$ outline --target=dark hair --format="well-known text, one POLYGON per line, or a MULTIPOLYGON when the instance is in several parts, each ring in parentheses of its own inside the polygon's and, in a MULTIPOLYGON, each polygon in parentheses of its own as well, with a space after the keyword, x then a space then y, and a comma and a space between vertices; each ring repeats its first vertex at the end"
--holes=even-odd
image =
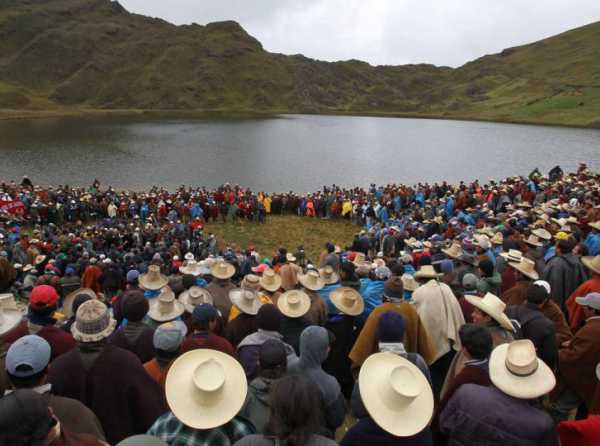
POLYGON ((490 330, 487 327, 474 324, 465 324, 459 328, 459 337, 462 344, 469 354, 474 359, 485 359, 489 357, 493 349, 493 342, 490 330))
POLYGON ((182 285, 185 290, 187 290, 196 284, 196 277, 190 274, 184 274, 182 277, 182 285))
POLYGON ((269 399, 270 414, 265 430, 265 434, 277 437, 281 442, 281 446, 303 446, 307 444, 312 436, 320 431, 323 407, 323 402, 318 388, 301 375, 288 375, 274 382, 271 388, 269 399))
POLYGON ((490 277, 493 275, 494 271, 494 265, 493 263, 490 259, 486 258, 482 260, 480 260, 478 265, 480 270, 484 273, 484 277, 490 277))
POLYGON ((546 289, 542 286, 533 283, 528 286, 527 292, 527 301, 536 305, 540 305, 550 297, 546 289))
POLYGON ((561 254, 568 254, 572 252, 574 248, 574 244, 571 239, 566 239, 568 240, 561 240, 558 242, 558 246, 560 250, 561 254))
POLYGON ((43 396, 34 391, 27 389, 19 389, 0 399, 0 444, 4 445, 19 446, 42 446, 46 444, 47 437, 49 432, 56 422, 51 416, 43 396))
MULTIPOLYGON (((18 377, 11 374, 7 371, 6 373, 9 380, 14 388, 31 388, 39 386, 47 373, 47 367, 41 371, 33 375, 26 377, 18 377)), ((25 371, 32 370, 30 366, 26 365, 21 365, 16 369, 19 371, 25 371)))
POLYGON ((327 242, 325 246, 326 248, 328 253, 333 253, 335 251, 335 247, 331 242, 327 242))
POLYGON ((405 273, 405 269, 404 265, 400 262, 395 262, 395 264, 390 267, 390 270, 392 274, 397 276, 401 276, 405 273))
POLYGON ((346 262, 342 262, 341 267, 341 272, 345 275, 345 279, 348 281, 355 281, 357 280, 355 274, 356 267, 353 263, 345 261, 346 262))
POLYGON ((170 360, 173 359, 177 358, 180 354, 180 349, 178 348, 172 351, 165 350, 154 348, 154 352, 156 357, 160 359, 170 360))

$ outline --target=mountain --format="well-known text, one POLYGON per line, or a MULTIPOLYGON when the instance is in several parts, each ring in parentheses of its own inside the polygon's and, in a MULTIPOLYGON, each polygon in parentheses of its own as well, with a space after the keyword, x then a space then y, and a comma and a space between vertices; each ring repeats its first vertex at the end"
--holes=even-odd
POLYGON ((27 112, 49 110, 59 113, 77 110, 179 110, 184 111, 342 113, 444 117, 600 127, 600 22, 586 26, 531 44, 505 50, 499 54, 485 56, 455 69, 430 65, 374 66, 359 61, 323 62, 296 55, 269 53, 237 23, 232 21, 198 25, 176 26, 165 21, 130 13, 117 2, 108 0, 0 0, 0 109, 27 112))

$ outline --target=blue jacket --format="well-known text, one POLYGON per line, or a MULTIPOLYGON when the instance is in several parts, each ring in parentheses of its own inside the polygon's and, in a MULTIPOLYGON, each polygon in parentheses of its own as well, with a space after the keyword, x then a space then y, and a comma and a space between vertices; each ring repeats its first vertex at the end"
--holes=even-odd
POLYGON ((379 305, 383 302, 384 285, 384 281, 374 281, 370 279, 366 278, 360 280, 361 285, 359 292, 364 299, 365 307, 363 314, 360 316, 366 319, 371 312, 379 305))
POLYGON ((587 247, 589 251, 589 256, 597 256, 600 252, 600 233, 594 232, 589 233, 584 242, 587 247))
POLYGON ((326 285, 320 290, 318 292, 320 296, 325 302, 327 306, 329 315, 333 315, 339 313, 337 309, 331 301, 330 296, 331 291, 337 288, 339 288, 342 286, 338 283, 334 284, 326 285))

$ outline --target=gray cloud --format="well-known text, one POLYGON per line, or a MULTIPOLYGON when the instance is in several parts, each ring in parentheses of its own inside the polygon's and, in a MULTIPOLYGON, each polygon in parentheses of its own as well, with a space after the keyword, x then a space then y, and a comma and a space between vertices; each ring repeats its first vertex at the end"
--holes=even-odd
POLYGON ((309 57, 332 61, 336 60, 359 59, 375 64, 432 63, 438 65, 458 66, 483 55, 498 52, 505 48, 535 41, 600 19, 600 2, 596 0, 580 0, 569 2, 560 0, 289 0, 121 0, 122 5, 133 12, 158 17, 177 24, 196 23, 205 24, 213 21, 236 20, 269 51, 290 54, 301 53, 309 57))

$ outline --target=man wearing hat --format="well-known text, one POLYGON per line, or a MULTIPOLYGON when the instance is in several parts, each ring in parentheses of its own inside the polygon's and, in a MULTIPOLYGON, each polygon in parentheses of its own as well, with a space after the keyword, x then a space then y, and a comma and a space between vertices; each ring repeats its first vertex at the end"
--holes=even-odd
POLYGON ((221 261, 216 263, 215 263, 211 269, 211 274, 214 279, 206 288, 208 292, 212 295, 214 305, 220 312, 223 323, 226 323, 229 319, 229 315, 232 304, 229 295, 230 291, 237 287, 231 282, 231 279, 235 273, 235 267, 227 262, 221 261))
POLYGON ((547 414, 528 402, 533 401, 547 394, 554 388, 556 381, 553 373, 547 365, 536 356, 535 346, 527 339, 497 346, 492 352, 489 363, 489 373, 492 386, 486 387, 473 384, 462 385, 450 400, 440 415, 440 429, 447 436, 449 445, 482 444, 493 446, 520 445, 558 445, 558 440, 553 421, 547 414))
POLYGON ((153 333, 153 343, 155 355, 153 359, 144 364, 144 368, 149 375, 164 389, 167 374, 170 367, 175 360, 180 354, 180 347, 187 333, 187 327, 182 321, 172 321, 160 325, 153 333))
POLYGON ((30 298, 27 316, 23 318, 20 324, 0 338, 3 343, 10 344, 22 337, 29 334, 36 334, 44 339, 50 344, 52 351, 52 360, 61 355, 73 349, 77 345, 72 335, 60 329, 57 325, 57 320, 53 317, 57 309, 59 298, 58 292, 52 287, 48 285, 41 285, 33 288, 30 298))
POLYGON ((215 331, 218 325, 219 313, 217 309, 212 305, 208 304, 202 304, 195 307, 192 314, 191 327, 191 331, 181 345, 181 352, 183 353, 197 349, 210 349, 217 350, 230 355, 237 359, 236 351, 228 340, 216 334, 215 331))
POLYGON ((385 282, 384 295, 384 303, 378 306, 368 317, 349 355, 352 362, 352 367, 356 372, 371 354, 378 351, 377 329, 381 315, 388 311, 393 311, 401 315, 405 323, 405 335, 404 346, 406 351, 419 353, 428 364, 432 362, 436 355, 435 347, 420 318, 414 306, 404 300, 403 282, 400 277, 395 276, 385 282))
POLYGON ((583 312, 583 307, 577 304, 576 298, 585 296, 590 293, 600 293, 600 254, 594 257, 590 256, 582 257, 581 261, 588 271, 590 275, 590 278, 578 287, 571 295, 567 301, 567 305, 569 321, 569 325, 572 331, 575 332, 582 327, 585 321, 585 316, 583 312))
MULTIPOLYGON (((224 332, 224 337, 231 343, 234 348, 247 336, 256 331, 256 316, 261 306, 266 303, 271 303, 267 300, 263 302, 261 293, 254 288, 242 288, 233 289, 230 293, 230 298, 233 304, 230 314, 230 318, 235 309, 238 313, 234 319, 229 321, 224 332)), ((256 278, 256 285, 258 285, 258 276, 250 275, 256 278)))
POLYGON ((577 331, 571 341, 563 344, 559 352, 559 372, 561 391, 557 401, 553 405, 552 412, 554 417, 559 420, 567 419, 571 410, 577 408, 583 403, 589 413, 600 414, 600 383, 595 378, 596 365, 600 362, 600 311, 600 293, 591 293, 583 297, 576 298, 577 304, 581 306, 586 319, 585 325, 577 331))
POLYGON ((28 335, 21 338, 11 345, 6 355, 5 364, 8 380, 12 388, 7 393, 20 389, 30 389, 44 396, 45 401, 66 429, 74 433, 81 433, 90 434, 104 440, 105 438, 100 422, 94 413, 80 402, 74 399, 62 397, 52 394, 52 386, 46 383, 47 372, 51 354, 51 346, 42 338, 35 335, 28 335))
POLYGON ((165 391, 170 411, 159 417, 146 433, 159 438, 169 444, 183 444, 191 446, 216 445, 232 445, 242 438, 255 432, 254 427, 250 421, 238 415, 246 399, 248 386, 243 368, 236 359, 222 352, 209 349, 197 349, 186 353, 173 363, 168 373, 165 386, 165 391))
POLYGON ((75 323, 72 327, 73 336, 78 343, 78 347, 54 360, 48 374, 48 380, 55 394, 79 400, 93 411, 99 418, 109 443, 114 444, 131 435, 144 433, 157 418, 166 411, 162 389, 146 372, 138 358, 132 353, 106 342, 116 325, 106 306, 98 300, 91 300, 82 304, 77 311, 75 323))

